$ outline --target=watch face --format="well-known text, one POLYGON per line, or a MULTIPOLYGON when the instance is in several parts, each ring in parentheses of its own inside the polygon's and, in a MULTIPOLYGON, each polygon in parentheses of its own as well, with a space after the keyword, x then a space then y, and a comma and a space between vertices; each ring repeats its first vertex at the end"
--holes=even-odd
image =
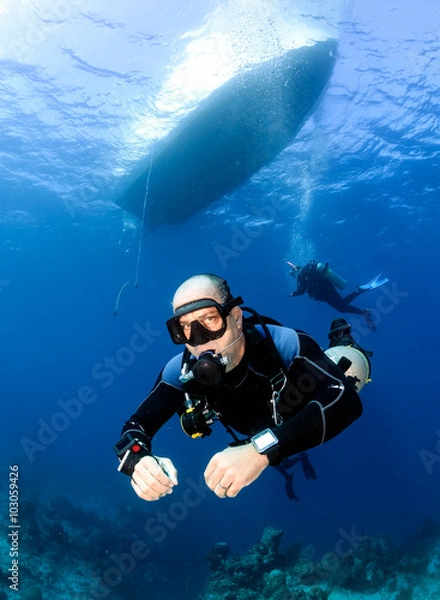
POLYGON ((128 449, 129 449, 130 445, 133 441, 126 436, 124 436, 115 444, 115 448, 116 452, 118 455, 122 454, 128 449))
POLYGON ((267 429, 252 438, 252 442, 256 448, 260 453, 265 452, 265 451, 278 443, 278 440, 274 433, 269 429, 267 429))
POLYGON ((119 456, 125 453, 126 451, 131 449, 134 444, 139 443, 137 439, 133 437, 132 433, 128 433, 123 435, 123 437, 116 443, 114 448, 116 452, 119 456))

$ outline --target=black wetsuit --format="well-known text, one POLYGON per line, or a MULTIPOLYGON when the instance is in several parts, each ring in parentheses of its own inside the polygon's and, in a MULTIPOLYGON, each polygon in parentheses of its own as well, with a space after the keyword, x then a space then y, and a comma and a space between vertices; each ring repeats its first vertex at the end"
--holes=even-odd
MULTIPOLYGON (((339 368, 324 353, 315 340, 305 333, 278 326, 268 325, 269 331, 281 358, 287 374, 287 382, 277 405, 278 412, 284 421, 276 427, 273 419, 271 399, 272 389, 269 378, 273 377, 273 372, 267 373, 266 365, 273 361, 273 353, 270 355, 261 325, 245 329, 246 350, 243 358, 237 367, 225 375, 224 382, 214 390, 202 386, 196 391, 204 395, 212 409, 221 414, 223 423, 247 438, 269 427, 274 431, 279 441, 279 452, 270 464, 276 464, 284 458, 321 444, 337 435, 362 414, 362 406, 358 394, 339 368)), ((182 353, 169 361, 162 371, 153 389, 122 429, 124 433, 131 430, 151 449, 151 440, 159 429, 175 414, 183 414, 185 388, 179 380, 182 362, 182 353)))
POLYGON ((297 277, 297 289, 289 295, 293 297, 301 295, 307 292, 310 297, 317 301, 324 301, 336 310, 342 313, 360 314, 364 314, 364 310, 354 306, 351 306, 351 302, 361 294, 363 290, 358 289, 346 296, 342 297, 331 282, 325 275, 325 273, 318 271, 316 262, 311 262, 304 266, 300 271, 297 277))

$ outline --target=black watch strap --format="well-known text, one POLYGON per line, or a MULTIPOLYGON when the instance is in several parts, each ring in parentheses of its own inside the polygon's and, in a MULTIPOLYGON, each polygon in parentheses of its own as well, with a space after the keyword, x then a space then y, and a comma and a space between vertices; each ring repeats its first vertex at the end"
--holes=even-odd
POLYGON ((151 454, 150 450, 147 446, 141 435, 137 436, 135 431, 132 430, 123 434, 119 442, 113 447, 119 459, 118 471, 119 471, 131 477, 137 463, 145 456, 150 456, 151 454))
POLYGON ((276 466, 280 464, 282 459, 281 456, 281 452, 278 444, 277 444, 265 452, 266 456, 268 457, 269 463, 272 466, 276 466))

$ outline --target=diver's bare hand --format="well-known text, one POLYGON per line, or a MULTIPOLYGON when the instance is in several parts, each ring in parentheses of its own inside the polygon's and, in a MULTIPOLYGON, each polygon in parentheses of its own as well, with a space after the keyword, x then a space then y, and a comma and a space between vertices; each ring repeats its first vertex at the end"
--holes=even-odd
POLYGON ((172 493, 174 486, 178 484, 177 471, 170 459, 152 456, 144 456, 136 465, 133 472, 131 483, 134 490, 139 497, 147 501, 155 501, 172 493))
POLYGON ((241 446, 229 447, 213 456, 206 468, 204 475, 206 484, 218 497, 223 498, 227 497, 232 498, 236 496, 245 487, 249 485, 258 478, 263 471, 269 464, 267 456, 259 454, 252 444, 246 444, 241 446))

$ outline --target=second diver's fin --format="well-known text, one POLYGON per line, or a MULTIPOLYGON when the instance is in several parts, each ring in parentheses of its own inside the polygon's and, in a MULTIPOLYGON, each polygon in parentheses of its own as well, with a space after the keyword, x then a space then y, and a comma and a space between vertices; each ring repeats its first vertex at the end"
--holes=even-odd
POLYGON ((377 331, 377 327, 372 317, 371 310, 367 309, 363 309, 363 315, 366 323, 369 329, 373 331, 377 331))
POLYGON ((307 479, 316 479, 317 477, 316 472, 310 461, 306 452, 304 452, 299 455, 284 459, 280 464, 274 467, 282 474, 286 481, 285 487, 288 497, 292 500, 299 500, 295 493, 293 485, 294 475, 290 469, 299 462, 301 462, 304 474, 307 479))
POLYGON ((381 273, 367 283, 359 286, 359 289, 363 291, 371 290, 379 287, 383 285, 389 281, 389 279, 385 277, 384 276, 383 278, 381 273))

